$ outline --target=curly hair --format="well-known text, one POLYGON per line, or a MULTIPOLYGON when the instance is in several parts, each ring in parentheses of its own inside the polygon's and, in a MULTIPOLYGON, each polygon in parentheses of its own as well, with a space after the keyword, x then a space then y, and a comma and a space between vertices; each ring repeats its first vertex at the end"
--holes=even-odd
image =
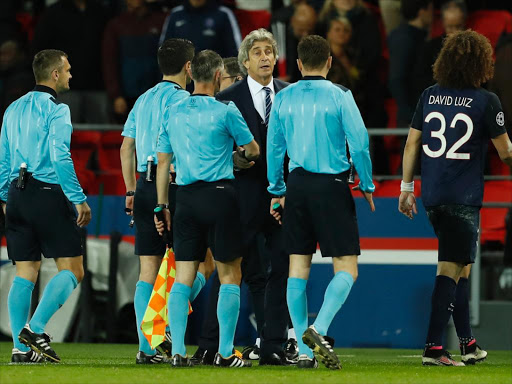
POLYGON ((454 32, 444 39, 443 46, 438 57, 433 66, 433 70, 434 78, 440 86, 447 88, 463 89, 466 88, 478 88, 484 83, 492 78, 494 73, 493 50, 488 39, 484 36, 472 30, 454 32))

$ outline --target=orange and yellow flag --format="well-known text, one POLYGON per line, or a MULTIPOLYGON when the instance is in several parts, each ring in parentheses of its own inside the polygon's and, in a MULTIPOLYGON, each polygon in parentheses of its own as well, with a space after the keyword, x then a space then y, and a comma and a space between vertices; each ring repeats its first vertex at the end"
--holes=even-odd
MULTIPOLYGON (((164 341, 165 337, 165 330, 168 323, 168 310, 167 305, 170 292, 173 284, 175 280, 176 270, 175 258, 172 249, 168 249, 163 258, 153 289, 148 306, 144 315, 141 326, 141 330, 147 339, 152 349, 154 349, 164 341)), ((189 302, 189 314, 193 311, 189 302)))

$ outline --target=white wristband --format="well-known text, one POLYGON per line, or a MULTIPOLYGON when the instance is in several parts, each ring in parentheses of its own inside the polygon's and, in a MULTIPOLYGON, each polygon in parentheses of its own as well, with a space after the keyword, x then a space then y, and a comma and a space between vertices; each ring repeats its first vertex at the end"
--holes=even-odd
POLYGON ((414 181, 407 183, 402 180, 401 183, 400 191, 403 192, 414 192, 414 181))

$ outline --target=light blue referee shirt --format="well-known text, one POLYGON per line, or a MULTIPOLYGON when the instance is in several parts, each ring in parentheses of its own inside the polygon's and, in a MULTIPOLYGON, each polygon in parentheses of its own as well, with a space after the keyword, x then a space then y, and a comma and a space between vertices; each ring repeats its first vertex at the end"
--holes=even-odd
POLYGON ((37 85, 33 90, 12 103, 5 112, 3 119, 0 142, 0 197, 1 201, 7 201, 8 189, 11 181, 18 177, 20 165, 26 163, 28 172, 32 173, 32 177, 42 182, 53 184, 59 184, 67 198, 74 204, 83 203, 86 199, 75 172, 70 152, 70 146, 72 127, 69 107, 56 101, 57 94, 54 90, 45 86, 37 85))
POLYGON ((167 108, 158 143, 157 151, 163 153, 173 153, 176 158, 177 170, 177 185, 188 185, 198 181, 212 182, 225 179, 234 179, 232 153, 235 141, 238 146, 249 144, 253 140, 253 136, 236 105, 232 102, 227 103, 218 101, 213 97, 206 95, 195 94, 167 108))
POLYGON ((290 159, 289 166, 290 172, 299 166, 311 173, 338 174, 350 169, 346 151, 346 142, 348 142, 350 154, 360 178, 360 186, 363 191, 373 192, 375 188, 372 179, 372 166, 369 154, 369 140, 367 131, 350 89, 334 84, 320 76, 309 76, 287 87, 276 94, 270 116, 267 140, 267 157, 269 186, 268 190, 271 194, 280 196, 287 193, 283 175, 283 164, 286 150, 290 159))
POLYGON ((157 164, 157 152, 156 150, 159 132, 163 119, 166 107, 179 101, 189 96, 189 92, 185 90, 178 84, 171 81, 164 80, 148 90, 138 98, 128 117, 123 129, 122 136, 129 137, 135 139, 137 162, 137 172, 146 172, 147 168, 147 160, 149 156, 153 156, 154 164, 157 164))

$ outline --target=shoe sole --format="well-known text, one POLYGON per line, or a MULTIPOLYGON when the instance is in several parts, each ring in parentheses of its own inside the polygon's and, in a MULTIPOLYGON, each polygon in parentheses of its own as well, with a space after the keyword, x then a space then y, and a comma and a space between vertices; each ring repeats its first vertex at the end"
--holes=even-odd
POLYGON ((463 363, 467 365, 474 365, 478 363, 480 363, 486 360, 487 356, 484 357, 479 359, 471 359, 465 360, 467 361, 462 360, 463 363))
POLYGON ((425 366, 455 366, 453 367, 461 366, 465 366, 463 365, 445 364, 443 363, 438 360, 430 358, 426 358, 429 360, 422 360, 422 365, 425 366))
POLYGON ((337 356, 334 352, 330 352, 317 338, 312 331, 308 328, 305 332, 302 337, 303 342, 316 353, 320 356, 321 362, 328 368, 333 370, 342 369, 341 364, 337 356))
POLYGON ((35 345, 30 342, 26 339, 20 336, 18 338, 20 342, 32 349, 33 351, 42 355, 46 359, 53 363, 59 363, 62 361, 50 355, 49 355, 43 351, 42 351, 35 345))

